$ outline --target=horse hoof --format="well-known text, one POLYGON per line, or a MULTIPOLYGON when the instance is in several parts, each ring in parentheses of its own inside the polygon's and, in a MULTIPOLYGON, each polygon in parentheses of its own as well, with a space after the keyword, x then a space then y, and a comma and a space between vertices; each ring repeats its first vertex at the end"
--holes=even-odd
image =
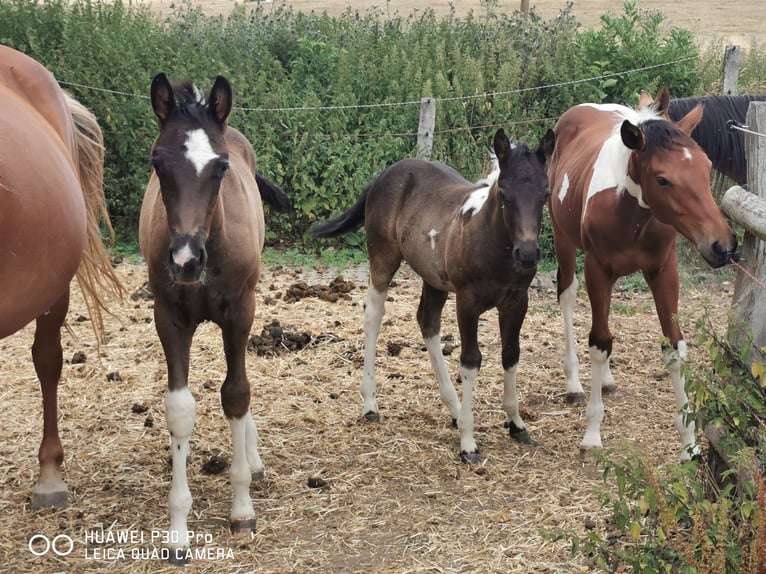
POLYGON ((188 562, 187 553, 188 548, 170 548, 167 563, 173 566, 181 567, 185 566, 188 562))
POLYGON ((457 419, 456 418, 452 418, 452 427, 453 429, 457 429, 458 427, 457 419))
POLYGON ((44 492, 45 493, 33 492, 31 502, 32 508, 36 509, 49 507, 64 508, 68 506, 68 493, 66 489, 62 491, 44 492))
POLYGON ((612 395, 617 393, 618 388, 616 384, 612 383, 613 384, 609 384, 602 386, 602 394, 605 395, 612 395))
POLYGON ((255 517, 247 519, 231 520, 230 526, 232 534, 238 535, 245 534, 250 534, 255 532, 256 526, 256 518, 255 517))
POLYGON ((463 451, 460 454, 461 462, 472 465, 476 465, 480 463, 480 456, 478 450, 477 451, 470 453, 463 451))
POLYGON ((379 413, 372 411, 368 411, 368 412, 364 414, 364 417, 367 422, 373 422, 375 423, 380 422, 380 418, 379 413))
POLYGON ((579 458, 584 462, 588 461, 593 458, 593 454, 599 452, 603 448, 599 446, 585 446, 581 445, 579 449, 579 458))
POLYGON ((508 425, 510 438, 522 444, 534 444, 526 428, 519 429, 516 425, 512 422, 508 425))
POLYGON ((259 470, 261 471, 253 471, 251 474, 251 481, 259 481, 264 480, 265 476, 265 471, 263 470, 259 470))
POLYGON ((575 393, 566 393, 565 404, 581 404, 586 402, 586 398, 584 392, 579 392, 575 393))

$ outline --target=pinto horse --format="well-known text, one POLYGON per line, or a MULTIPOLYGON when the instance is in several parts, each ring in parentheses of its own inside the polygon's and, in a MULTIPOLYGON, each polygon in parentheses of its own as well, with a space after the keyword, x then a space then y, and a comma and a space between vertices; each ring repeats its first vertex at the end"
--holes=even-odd
POLYGON ((66 506, 68 488, 62 477, 63 448, 59 437, 57 421, 57 390, 63 363, 60 331, 68 311, 71 279, 76 276, 88 306, 97 336, 102 334, 101 310, 106 309, 103 294, 110 291, 121 296, 122 287, 112 268, 99 228, 100 221, 111 231, 102 187, 104 153, 102 133, 94 115, 60 87, 51 73, 37 61, 9 47, 0 47, 0 221, 0 338, 11 335, 32 321, 36 321, 32 357, 43 395, 43 436, 39 451, 40 476, 33 490, 32 507, 66 506))
POLYGON ((170 521, 170 563, 185 564, 189 545, 187 518, 193 502, 186 478, 186 461, 195 418, 195 400, 188 388, 190 349, 195 330, 201 322, 211 320, 221 328, 227 372, 221 391, 221 402, 232 432, 233 454, 230 473, 233 498, 230 520, 232 532, 251 532, 255 525, 255 514, 249 492, 250 481, 263 477, 264 467, 257 448, 258 432, 250 411, 250 388, 245 365, 246 348, 256 304, 255 290, 260 272, 265 225, 262 198, 281 209, 290 205, 282 190, 256 174, 256 159, 250 143, 240 132, 226 124, 232 107, 232 91, 229 82, 219 75, 206 101, 190 81, 173 86, 162 72, 151 81, 151 101, 160 129, 151 151, 152 170, 143 201, 139 224, 139 240, 154 298, 154 322, 167 360, 168 388, 165 404, 172 449, 172 481, 169 497, 170 521))
POLYGON ((669 95, 664 87, 653 102, 650 95, 643 93, 638 110, 616 104, 582 104, 569 109, 560 118, 555 127, 557 145, 548 167, 552 194, 549 201, 554 233, 554 246, 558 264, 558 295, 564 319, 565 341, 564 369, 567 377, 567 402, 584 402, 584 395, 578 376, 579 365, 574 345, 573 314, 578 284, 575 272, 576 249, 584 251, 584 274, 592 312, 589 348, 592 370, 591 394, 586 413, 588 424, 581 446, 582 451, 601 446, 600 426, 604 413, 602 390, 609 392, 616 388, 609 367, 613 337, 608 324, 612 288, 618 278, 640 270, 652 292, 663 335, 663 360, 671 375, 678 413, 675 423, 681 437, 682 459, 689 459, 694 443, 694 426, 682 413, 687 404, 681 367, 686 355, 686 346, 675 316, 678 310, 679 281, 676 253, 677 232, 688 238, 711 267, 721 267, 734 258, 738 242, 715 203, 710 190, 710 160, 689 135, 700 120, 703 107, 697 106, 675 123, 666 119, 669 95))
POLYGON ((345 213, 316 227, 312 232, 319 237, 336 236, 365 224, 370 268, 369 288, 365 301, 365 355, 361 389, 364 417, 369 421, 379 421, 374 368, 376 349, 389 284, 404 259, 423 280, 417 319, 440 390, 440 394, 460 432, 460 455, 463 462, 478 463, 480 453, 473 436, 472 390, 482 362, 477 336, 479 316, 488 309, 498 308, 504 373, 504 406, 512 439, 527 443, 532 442, 520 416, 515 382, 519 357, 519 334, 528 307, 528 288, 541 255, 537 240, 548 191, 545 164, 555 145, 553 133, 550 129, 534 151, 524 144, 512 145, 501 128, 494 136, 493 144, 500 168, 498 179, 490 186, 472 184, 447 165, 409 158, 391 165, 365 189, 355 204, 345 213), (464 397, 460 403, 442 354, 440 342, 441 313, 449 292, 455 292, 461 347, 459 374, 464 397))

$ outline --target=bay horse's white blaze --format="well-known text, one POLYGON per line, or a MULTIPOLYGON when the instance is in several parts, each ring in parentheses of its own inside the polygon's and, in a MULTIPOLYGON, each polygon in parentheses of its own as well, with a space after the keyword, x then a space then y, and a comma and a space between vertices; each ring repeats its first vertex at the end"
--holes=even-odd
POLYGON ((471 193, 459 211, 461 215, 476 215, 483 207, 489 195, 489 187, 482 187, 471 193))
POLYGON ((171 435, 172 481, 169 497, 170 525, 169 527, 170 539, 173 543, 169 545, 171 553, 188 548, 189 544, 187 518, 192 505, 192 497, 188 484, 186 469, 186 463, 189 452, 189 440, 194 428, 196 405, 196 401, 187 386, 177 390, 169 390, 166 395, 165 404, 166 421, 171 435))
POLYGON ((205 167, 212 161, 220 156, 213 150, 208 136, 202 128, 188 131, 185 147, 185 156, 194 166, 198 177, 205 167))
POLYGON ((364 413, 373 412, 378 413, 376 398, 376 384, 374 368, 377 341, 380 331, 381 324, 385 309, 387 290, 379 291, 370 285, 364 304, 364 325, 365 341, 364 370, 360 390, 363 401, 364 413))

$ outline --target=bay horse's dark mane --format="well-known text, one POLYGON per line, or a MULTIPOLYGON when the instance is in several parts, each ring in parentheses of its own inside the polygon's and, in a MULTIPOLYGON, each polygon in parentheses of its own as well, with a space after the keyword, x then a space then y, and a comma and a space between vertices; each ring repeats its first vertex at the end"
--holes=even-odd
POLYGON ((725 126, 730 119, 744 125, 749 104, 754 101, 766 101, 766 95, 742 95, 738 96, 710 95, 709 96, 674 99, 670 101, 669 114, 673 121, 677 121, 699 103, 705 104, 701 122, 691 134, 694 140, 705 150, 715 169, 740 184, 746 183, 747 174, 743 134, 739 132, 729 132, 725 126))

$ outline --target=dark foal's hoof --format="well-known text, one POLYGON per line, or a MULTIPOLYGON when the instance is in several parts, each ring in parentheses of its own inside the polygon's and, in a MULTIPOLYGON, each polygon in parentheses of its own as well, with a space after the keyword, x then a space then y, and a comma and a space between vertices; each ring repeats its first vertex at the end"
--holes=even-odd
POLYGON ((187 548, 170 548, 167 563, 173 566, 181 567, 185 566, 188 562, 187 555, 187 548))
POLYGON ((262 471, 256 471, 251 473, 251 481, 255 482, 264 480, 265 476, 265 471, 261 470, 262 471))
POLYGON ((612 395, 617 393, 618 388, 616 384, 612 383, 613 384, 603 385, 602 388, 602 394, 605 395, 612 395))
POLYGON ((256 526, 256 518, 251 518, 249 519, 235 520, 231 521, 230 526, 232 534, 239 535, 246 534, 250 534, 255 532, 256 526))
POLYGON ((510 438, 522 444, 534 444, 526 428, 520 428, 515 425, 512 421, 509 421, 504 424, 509 430, 510 438))
POLYGON ((64 508, 68 506, 68 492, 66 490, 61 491, 42 493, 33 493, 32 495, 31 504, 34 509, 51 507, 58 508, 64 508))
POLYGON ((461 451, 460 456, 461 462, 468 464, 474 465, 478 465, 480 462, 480 455, 478 450, 471 453, 464 452, 466 451, 461 451))
POLYGON ((586 398, 584 393, 580 392, 576 393, 567 393, 565 399, 565 404, 581 404, 586 402, 586 398))
POLYGON ((379 413, 372 411, 368 411, 368 412, 364 414, 364 417, 367 422, 373 422, 375 423, 380 422, 380 418, 379 413))
POLYGON ((457 419, 453 418, 452 419, 452 427, 453 429, 457 429, 458 428, 457 419))

